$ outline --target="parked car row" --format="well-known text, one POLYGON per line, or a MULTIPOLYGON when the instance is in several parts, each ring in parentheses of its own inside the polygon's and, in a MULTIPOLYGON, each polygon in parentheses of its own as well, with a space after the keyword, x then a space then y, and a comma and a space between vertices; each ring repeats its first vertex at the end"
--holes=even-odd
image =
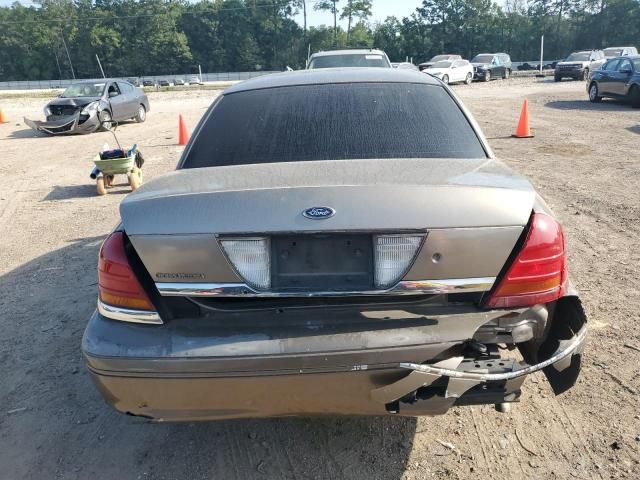
POLYGON ((565 78, 571 78, 575 80, 588 80, 590 73, 601 67, 606 61, 613 58, 638 55, 637 47, 610 47, 603 50, 586 50, 573 52, 563 61, 558 62, 555 66, 554 78, 557 83, 565 78))
POLYGON ((505 53, 483 53, 475 56, 470 62, 463 59, 460 55, 448 54, 436 55, 426 62, 419 64, 420 71, 431 74, 441 79, 444 83, 463 82, 468 84, 475 80, 488 82, 493 79, 501 78, 506 79, 510 77, 512 69, 512 64, 510 56, 505 53))
POLYGON ((191 85, 203 85, 204 83, 198 75, 191 75, 185 82, 184 78, 177 77, 173 79, 166 78, 157 80, 151 79, 143 79, 140 83, 140 80, 136 79, 129 79, 129 81, 137 86, 152 87, 156 86, 163 87, 167 87, 172 85, 176 86, 191 85))

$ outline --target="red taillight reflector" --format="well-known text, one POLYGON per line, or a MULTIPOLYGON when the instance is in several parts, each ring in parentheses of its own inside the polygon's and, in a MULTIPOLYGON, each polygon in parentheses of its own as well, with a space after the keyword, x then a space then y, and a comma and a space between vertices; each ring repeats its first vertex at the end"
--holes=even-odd
POLYGON ((124 237, 123 232, 114 232, 103 243, 99 254, 98 277, 99 296, 102 302, 112 306, 138 310, 155 310, 154 307, 134 273, 128 261, 125 250, 124 237))
POLYGON ((520 251, 485 301, 485 306, 493 308, 505 308, 527 306, 549 302, 557 299, 562 295, 566 279, 566 256, 564 236, 561 225, 546 214, 534 213, 531 219, 526 238, 520 251))

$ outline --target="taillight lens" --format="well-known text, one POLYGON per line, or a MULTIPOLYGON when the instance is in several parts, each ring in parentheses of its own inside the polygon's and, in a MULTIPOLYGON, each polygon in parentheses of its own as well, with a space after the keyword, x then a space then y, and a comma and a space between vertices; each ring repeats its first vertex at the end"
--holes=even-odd
POLYGON ((520 251, 506 272, 500 279, 485 302, 485 306, 493 308, 506 308, 528 306, 545 303, 558 299, 562 295, 566 280, 566 256, 564 236, 561 225, 552 218, 547 215, 539 213, 533 213, 526 238, 520 251))
POLYGON ((134 273, 128 261, 125 250, 124 236, 123 232, 114 232, 103 243, 99 254, 98 277, 99 296, 102 302, 109 305, 128 309, 154 311, 154 307, 134 273))

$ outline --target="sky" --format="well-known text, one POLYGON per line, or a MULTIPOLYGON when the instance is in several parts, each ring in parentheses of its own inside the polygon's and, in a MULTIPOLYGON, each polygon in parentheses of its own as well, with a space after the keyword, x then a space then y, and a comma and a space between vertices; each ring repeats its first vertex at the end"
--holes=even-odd
MULTIPOLYGON (((401 18, 411 15, 422 2, 421 0, 373 0, 373 4, 371 22, 382 22, 389 16, 394 16, 401 18)), ((307 19, 309 26, 328 25, 333 25, 333 17, 331 13, 326 11, 316 11, 308 5, 315 4, 314 0, 307 0, 308 6, 307 19)), ((0 0, 0 6, 9 6, 16 0, 0 0)), ((19 0, 23 5, 28 6, 34 5, 30 0, 19 0)), ((303 16, 301 12, 296 18, 297 23, 303 24, 303 16)), ((347 0, 338 0, 337 6, 340 10, 347 0)), ((339 23, 346 28, 347 21, 345 20, 339 23)))
MULTIPOLYGON (((422 0, 373 0, 372 15, 369 21, 374 23, 383 21, 390 16, 395 16, 400 19, 409 16, 414 12, 416 8, 422 4, 422 0)), ((316 11, 308 6, 307 17, 308 26, 328 25, 333 26, 333 15, 327 11, 316 11)), ((296 18, 297 23, 303 24, 303 16, 301 12, 296 18)), ((337 6, 340 11, 346 0, 338 0, 337 6)), ((341 25, 346 28, 347 20, 339 21, 341 25)), ((308 5, 315 2, 308 0, 308 5)))

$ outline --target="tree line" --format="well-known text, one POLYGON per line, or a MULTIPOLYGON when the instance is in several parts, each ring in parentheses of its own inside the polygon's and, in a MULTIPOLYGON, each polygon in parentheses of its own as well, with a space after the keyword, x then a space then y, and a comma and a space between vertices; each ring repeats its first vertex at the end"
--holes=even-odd
POLYGON ((9 7, 0 7, 0 81, 69 78, 88 78, 101 76, 96 58, 97 54, 107 76, 134 76, 196 73, 199 64, 204 72, 275 70, 304 68, 308 52, 344 47, 373 47, 385 50, 393 62, 411 58, 416 64, 438 53, 458 53, 468 58, 480 52, 508 52, 515 60, 531 60, 539 57, 540 35, 545 35, 545 59, 563 58, 573 50, 640 44, 640 0, 507 0, 500 5, 492 0, 424 0, 409 17, 389 17, 380 22, 371 22, 372 3, 391 0, 103 0, 39 0, 29 7, 16 3, 9 7), (307 14, 312 9, 326 11, 328 20, 326 25, 307 27, 307 14))

